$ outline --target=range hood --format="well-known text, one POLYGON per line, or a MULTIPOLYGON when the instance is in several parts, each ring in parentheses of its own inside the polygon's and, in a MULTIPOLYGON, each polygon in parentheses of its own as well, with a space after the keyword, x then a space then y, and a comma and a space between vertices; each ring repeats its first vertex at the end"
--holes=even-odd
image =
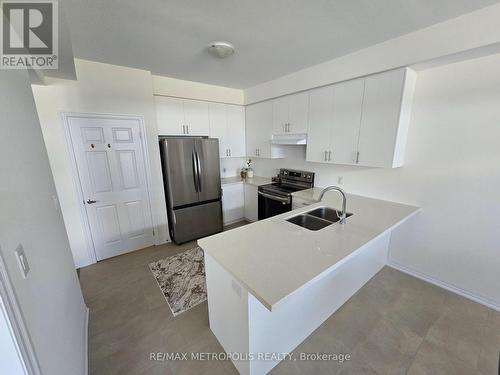
POLYGON ((303 133, 299 133, 295 134, 274 134, 272 137, 271 143, 273 144, 284 145, 306 145, 307 141, 307 134, 303 133))

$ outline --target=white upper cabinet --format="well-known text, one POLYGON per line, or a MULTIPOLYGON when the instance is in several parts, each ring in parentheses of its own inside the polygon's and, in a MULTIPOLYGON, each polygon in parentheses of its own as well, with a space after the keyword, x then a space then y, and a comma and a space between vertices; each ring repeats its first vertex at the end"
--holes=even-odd
POLYGON ((273 131, 274 134, 297 133, 306 133, 307 129, 309 105, 309 92, 303 92, 291 95, 290 95, 275 99, 272 101, 273 107, 273 117, 272 115, 273 131))
POLYGON ((328 162, 328 151, 331 146, 331 138, 333 111, 333 99, 334 93, 333 86, 327 86, 322 88, 312 90, 310 93, 310 101, 308 127, 308 133, 306 155, 306 160, 313 162, 328 162))
POLYGON ((333 86, 334 92, 333 97, 333 111, 330 148, 328 151, 328 161, 339 164, 355 164, 357 159, 357 151, 362 113, 362 109, 364 88, 365 79, 358 79, 341 83, 333 86))
POLYGON ((246 150, 247 156, 253 158, 257 157, 264 158, 283 158, 283 152, 282 148, 271 144, 271 140, 273 131, 273 104, 271 100, 259 103, 250 105, 246 107, 246 150))
POLYGON ((416 77, 416 72, 405 68, 354 80, 348 81, 311 91, 310 96, 308 139, 306 159, 313 162, 344 164, 393 168, 403 165, 412 99, 416 77))
POLYGON ((183 100, 178 98, 155 96, 155 100, 157 117, 157 126, 159 135, 183 135, 185 131, 183 100))
POLYGON ((272 113, 273 133, 276 134, 286 133, 286 131, 289 119, 289 96, 282 97, 272 100, 272 113))
POLYGON ((215 103, 209 103, 210 138, 219 138, 219 150, 221 158, 234 157, 245 157, 245 110, 243 106, 215 103))
POLYGON ((246 157, 245 129, 245 109, 243 106, 235 105, 226 105, 227 127, 227 147, 229 150, 229 157, 246 157))
POLYGON ((157 117, 157 126, 159 135, 178 135, 201 136, 209 136, 208 102, 160 96, 155 96, 155 100, 157 117))
POLYGON ((184 108, 185 121, 187 129, 187 135, 196 136, 209 136, 209 121, 208 102, 192 100, 183 100, 184 108))
POLYGON ((309 91, 306 91, 289 96, 289 120, 288 133, 306 133, 307 131, 308 118, 309 104, 309 91))
POLYGON ((224 104, 218 103, 209 103, 209 130, 211 138, 217 138, 219 141, 219 154, 221 158, 225 157, 229 157, 227 141, 227 127, 226 108, 224 104))
POLYGON ((416 73, 409 69, 400 69, 375 75, 366 78, 358 152, 358 165, 378 167, 399 167, 403 164, 411 110, 411 106, 416 78, 416 73))
POLYGON ((310 98, 308 140, 306 157, 308 161, 342 164, 355 164, 356 159, 361 117, 361 111, 363 98, 364 80, 353 80, 311 91, 310 98))

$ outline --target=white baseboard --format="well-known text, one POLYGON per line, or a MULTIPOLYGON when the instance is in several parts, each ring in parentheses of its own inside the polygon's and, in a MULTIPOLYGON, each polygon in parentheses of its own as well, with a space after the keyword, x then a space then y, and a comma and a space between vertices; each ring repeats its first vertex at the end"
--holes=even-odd
POLYGON ((89 357, 88 353, 89 337, 89 309, 90 308, 86 307, 85 319, 84 330, 85 328, 84 337, 84 375, 88 375, 88 369, 89 357))
POLYGON ((461 288, 447 282, 438 279, 434 277, 429 275, 400 264, 394 261, 389 259, 387 265, 392 268, 415 277, 452 292, 493 309, 500 312, 500 303, 497 302, 491 299, 461 288))

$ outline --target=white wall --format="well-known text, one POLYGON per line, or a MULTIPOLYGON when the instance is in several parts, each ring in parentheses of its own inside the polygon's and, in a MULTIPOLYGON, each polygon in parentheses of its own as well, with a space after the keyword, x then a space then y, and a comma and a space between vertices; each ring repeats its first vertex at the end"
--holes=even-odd
POLYGON ((231 177, 239 175, 241 170, 244 166, 247 159, 245 158, 224 158, 220 159, 220 167, 221 177, 223 178, 227 177, 231 177))
POLYGON ((407 66, 481 47, 500 42, 500 3, 458 17, 355 52, 249 88, 245 89, 245 105, 271 98, 299 91, 400 67, 407 66))
POLYGON ((226 103, 243 105, 244 97, 243 90, 236 89, 196 82, 183 80, 162 76, 152 75, 153 85, 153 90, 155 95, 159 95, 177 97, 226 103))
POLYGON ((19 375, 26 375, 26 368, 22 357, 20 353, 20 349, 14 334, 11 322, 9 320, 6 309, 0 294, 0 351, 1 355, 0 360, 0 374, 19 375))
POLYGON ((316 187, 337 184, 339 175, 344 177, 344 187, 350 192, 368 196, 413 204, 423 207, 423 212, 410 224, 394 232, 391 245, 391 259, 400 265, 470 294, 500 308, 500 232, 498 227, 500 213, 500 54, 419 72, 407 145, 405 166, 397 169, 383 169, 328 165, 305 162, 305 147, 287 146, 287 158, 275 160, 254 159, 254 170, 257 175, 272 176, 281 166, 316 171, 316 187))
POLYGON ((157 243, 168 241, 168 231, 165 210, 165 202, 158 145, 156 122, 151 75, 147 71, 76 59, 76 67, 78 80, 74 81, 51 79, 47 79, 47 86, 32 86, 43 134, 46 144, 67 231, 75 261, 77 267, 88 265, 92 260, 85 238, 84 226, 80 210, 81 200, 77 193, 72 177, 70 160, 68 154, 60 112, 77 112, 139 115, 144 117, 146 127, 152 178, 152 187, 153 214, 158 227, 157 243))
POLYGON ((42 371, 45 375, 83 375, 84 369, 86 307, 83 300, 61 214, 56 208, 53 201, 56 192, 42 136, 27 72, 0 70, 0 106, 1 110, 0 139, 0 250, 5 261, 7 269, 42 371), (21 275, 14 252, 21 243, 24 248, 31 270, 25 280, 21 275))

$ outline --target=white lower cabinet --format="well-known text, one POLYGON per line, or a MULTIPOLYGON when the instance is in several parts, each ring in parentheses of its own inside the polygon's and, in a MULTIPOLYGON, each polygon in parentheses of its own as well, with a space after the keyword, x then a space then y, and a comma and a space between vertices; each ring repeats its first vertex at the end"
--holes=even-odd
POLYGON ((244 217, 249 221, 253 222, 258 221, 258 190, 256 186, 249 184, 244 184, 244 217))
POLYGON ((232 224, 243 219, 245 214, 244 183, 236 183, 232 184, 222 185, 223 194, 222 199, 223 217, 223 221, 224 225, 232 224))

